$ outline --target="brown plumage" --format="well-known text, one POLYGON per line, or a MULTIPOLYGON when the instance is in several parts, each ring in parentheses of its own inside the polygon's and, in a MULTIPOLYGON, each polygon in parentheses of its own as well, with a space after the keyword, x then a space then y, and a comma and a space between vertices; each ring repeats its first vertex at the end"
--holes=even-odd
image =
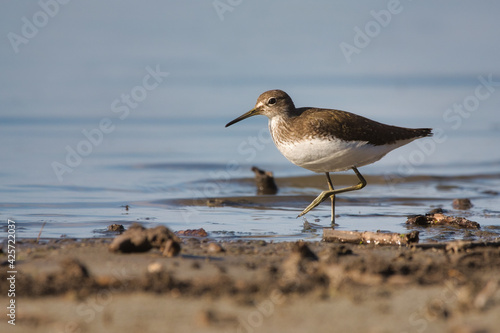
POLYGON ((294 139, 299 139, 307 137, 313 137, 329 139, 336 138, 347 141, 366 141, 373 145, 378 145, 391 144, 401 140, 430 136, 432 130, 428 128, 413 129, 388 125, 345 111, 331 109, 309 108, 304 107, 296 109, 288 114, 288 121, 294 132, 290 132, 294 139))

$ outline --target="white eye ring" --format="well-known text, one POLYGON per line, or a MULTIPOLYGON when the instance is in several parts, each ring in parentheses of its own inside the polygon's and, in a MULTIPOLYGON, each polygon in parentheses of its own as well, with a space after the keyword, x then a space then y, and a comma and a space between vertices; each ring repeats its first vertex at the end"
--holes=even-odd
POLYGON ((272 105, 276 104, 276 98, 272 97, 270 98, 269 99, 267 103, 268 105, 272 105))

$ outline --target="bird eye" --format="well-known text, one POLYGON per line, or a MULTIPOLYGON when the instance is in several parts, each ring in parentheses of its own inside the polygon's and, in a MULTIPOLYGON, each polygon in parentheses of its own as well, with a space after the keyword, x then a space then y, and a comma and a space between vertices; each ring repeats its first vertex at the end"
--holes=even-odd
POLYGON ((272 105, 276 104, 276 98, 273 97, 269 99, 267 103, 268 105, 272 105))

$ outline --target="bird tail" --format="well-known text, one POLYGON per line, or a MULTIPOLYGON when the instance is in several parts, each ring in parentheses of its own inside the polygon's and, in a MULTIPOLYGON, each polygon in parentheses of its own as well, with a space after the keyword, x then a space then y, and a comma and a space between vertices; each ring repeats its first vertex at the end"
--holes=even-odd
POLYGON ((419 135, 417 136, 422 137, 428 137, 433 136, 432 129, 433 128, 420 128, 415 130, 419 135))

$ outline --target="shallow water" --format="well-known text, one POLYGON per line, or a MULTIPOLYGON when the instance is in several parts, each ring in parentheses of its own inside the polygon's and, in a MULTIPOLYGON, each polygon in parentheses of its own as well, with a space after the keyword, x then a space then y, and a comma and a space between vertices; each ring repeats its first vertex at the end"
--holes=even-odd
MULTIPOLYGON (((304 2, 243 2, 220 19, 211 2, 200 3, 152 1, 149 5, 127 0, 118 4, 75 2, 62 6, 50 21, 15 52, 7 37, 0 41, 0 221, 16 220, 18 237, 37 237, 43 225, 42 237, 100 237, 108 224, 141 222, 147 226, 163 224, 175 230, 205 228, 212 237, 256 237, 277 240, 320 239, 322 227, 329 225, 329 203, 325 203, 305 216, 308 222, 318 225, 316 231, 303 231, 303 220, 295 217, 326 185, 324 178, 290 164, 277 150, 270 139, 265 117, 255 117, 225 129, 224 124, 252 108, 260 92, 277 88, 288 91, 297 106, 312 106, 344 109, 386 123, 409 127, 434 127, 435 137, 418 140, 393 152, 375 164, 359 169, 368 178, 368 186, 360 191, 337 196, 337 223, 341 229, 406 232, 406 215, 425 213, 436 206, 451 209, 452 199, 469 197, 475 206, 469 211, 450 211, 480 223, 484 230, 498 234, 500 223, 500 112, 500 75, 498 71, 498 44, 494 43, 499 22, 494 8, 465 2, 452 9, 440 3, 404 2, 404 10, 348 63, 338 46, 343 42, 352 42, 356 25, 362 27, 373 18, 370 13, 387 7, 387 1, 365 1, 341 4, 325 1, 312 5, 304 2), (274 172, 281 191, 275 197, 257 197, 250 169, 253 165, 274 172), (152 90, 144 90, 144 80, 151 71, 165 72, 152 90), (209 208, 206 201, 221 197, 230 204, 209 208), (135 93, 137 103, 129 106, 122 99, 135 93), (494 83, 481 86, 486 79, 494 83)), ((23 18, 30 20, 42 10, 38 3, 10 2, 0 21, 0 34, 22 33, 23 18)), ((479 237, 461 230, 421 229, 423 239, 456 239, 479 237)), ((349 185, 356 180, 348 172, 332 175, 336 186, 349 185)))
MULTIPOLYGON (((286 161, 268 140, 265 118, 261 118, 258 126, 242 123, 235 133, 223 128, 224 119, 212 119, 193 124, 189 120, 143 119, 120 124, 112 133, 104 135, 102 141, 69 172, 63 173, 60 182, 52 166, 53 162, 66 163, 67 146, 77 148, 80 142, 87 140, 80 131, 93 128, 99 119, 27 119, 3 118, 1 127, 2 151, 2 156, 9 156, 2 164, 0 196, 1 220, 12 219, 16 221, 18 237, 37 237, 44 222, 42 237, 100 237, 108 224, 117 223, 127 226, 136 221, 148 226, 164 224, 175 230, 203 228, 214 238, 254 237, 278 240, 321 239, 321 228, 329 225, 329 203, 324 203, 302 218, 295 217, 326 185, 324 177, 296 167, 286 161), (257 196, 251 168, 253 164, 274 172, 280 191, 276 196, 257 196), (252 155, 237 147, 243 143, 250 142, 249 137, 263 138, 260 149, 255 149, 252 155), (306 220, 316 226, 317 230, 302 230, 306 220), (222 198, 222 205, 206 204, 213 198, 222 198)), ((338 228, 348 230, 382 230, 401 233, 414 229, 405 225, 406 217, 413 214, 422 214, 437 206, 447 209, 451 215, 459 215, 481 223, 482 230, 498 234, 500 226, 500 171, 500 161, 485 153, 481 160, 461 159, 452 147, 461 141, 463 150, 472 149, 467 143, 480 146, 492 141, 498 142, 499 131, 478 134, 468 133, 469 141, 456 137, 438 145, 433 155, 427 156, 422 164, 413 166, 403 163, 419 146, 415 145, 403 148, 401 153, 394 152, 376 164, 361 169, 369 185, 360 191, 339 195, 337 200, 338 228), (469 197, 475 206, 467 211, 454 211, 451 206, 453 199, 469 197), (451 164, 432 163, 435 154, 442 161, 442 154, 450 156, 451 164)), ((479 237, 463 230, 444 228, 420 228, 422 239, 446 240, 479 237)), ((357 181, 349 171, 332 175, 333 182, 338 186, 347 186, 357 181)))

